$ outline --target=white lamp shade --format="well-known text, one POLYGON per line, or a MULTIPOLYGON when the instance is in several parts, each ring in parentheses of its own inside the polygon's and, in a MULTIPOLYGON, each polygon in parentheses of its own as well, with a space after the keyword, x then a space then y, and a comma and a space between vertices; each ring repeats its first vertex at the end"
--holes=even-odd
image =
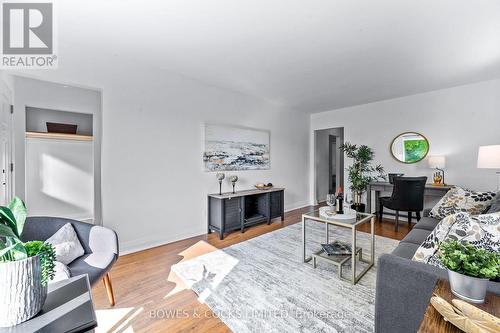
POLYGON ((491 145, 487 146, 483 146, 479 147, 477 167, 479 168, 496 169, 500 169, 500 145, 491 145))
POLYGON ((444 169, 445 167, 445 156, 429 156, 428 160, 428 164, 430 168, 435 168, 444 169))

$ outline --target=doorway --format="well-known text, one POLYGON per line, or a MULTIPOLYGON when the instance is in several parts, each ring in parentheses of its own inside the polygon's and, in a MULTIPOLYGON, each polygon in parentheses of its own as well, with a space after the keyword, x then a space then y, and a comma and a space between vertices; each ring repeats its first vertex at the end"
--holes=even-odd
POLYGON ((336 192, 339 186, 343 187, 344 181, 344 154, 340 151, 340 147, 344 142, 344 129, 339 127, 340 128, 332 128, 315 131, 315 159, 315 202, 318 203, 325 202, 327 194, 336 192))
POLYGON ((12 145, 12 128, 13 124, 11 106, 7 101, 7 97, 2 94, 1 98, 0 119, 0 168, 1 172, 0 181, 0 205, 3 206, 7 205, 13 197, 13 167, 12 156, 13 152, 12 145))
POLYGON ((337 145, 337 137, 333 135, 329 134, 329 173, 330 177, 329 188, 329 193, 335 193, 335 192, 338 187, 337 187, 340 182, 337 182, 337 172, 336 168, 337 162, 337 155, 336 153, 339 148, 337 145))

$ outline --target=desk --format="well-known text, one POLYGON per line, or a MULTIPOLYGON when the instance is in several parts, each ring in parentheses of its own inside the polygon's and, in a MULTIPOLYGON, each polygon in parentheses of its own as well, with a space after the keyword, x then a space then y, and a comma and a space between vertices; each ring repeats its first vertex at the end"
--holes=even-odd
MULTIPOLYGON (((375 200, 377 207, 378 212, 378 203, 380 192, 392 192, 394 186, 388 182, 374 182, 369 184, 367 192, 367 212, 370 213, 372 212, 371 202, 372 200, 372 191, 375 192, 375 200)), ((425 189, 424 195, 427 196, 439 197, 443 197, 454 185, 444 185, 442 186, 430 184, 426 184, 425 189)))

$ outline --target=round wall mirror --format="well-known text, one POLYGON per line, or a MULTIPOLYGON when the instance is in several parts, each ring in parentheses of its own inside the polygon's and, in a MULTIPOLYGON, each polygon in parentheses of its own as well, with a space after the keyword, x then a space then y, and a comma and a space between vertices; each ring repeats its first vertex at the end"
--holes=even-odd
POLYGON ((390 148, 392 154, 394 158, 401 162, 409 164, 418 162, 425 158, 429 151, 429 143, 426 137, 418 133, 414 132, 406 132, 399 135, 393 140, 390 148))

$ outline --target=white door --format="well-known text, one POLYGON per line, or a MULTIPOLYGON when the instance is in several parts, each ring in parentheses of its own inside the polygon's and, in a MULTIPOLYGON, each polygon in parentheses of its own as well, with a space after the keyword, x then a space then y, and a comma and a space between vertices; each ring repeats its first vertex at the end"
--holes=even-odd
POLYGON ((5 205, 12 199, 13 189, 12 182, 13 176, 12 171, 12 129, 13 123, 12 119, 11 106, 6 101, 6 97, 2 95, 1 97, 0 120, 0 169, 1 173, 0 178, 0 205, 5 205))

